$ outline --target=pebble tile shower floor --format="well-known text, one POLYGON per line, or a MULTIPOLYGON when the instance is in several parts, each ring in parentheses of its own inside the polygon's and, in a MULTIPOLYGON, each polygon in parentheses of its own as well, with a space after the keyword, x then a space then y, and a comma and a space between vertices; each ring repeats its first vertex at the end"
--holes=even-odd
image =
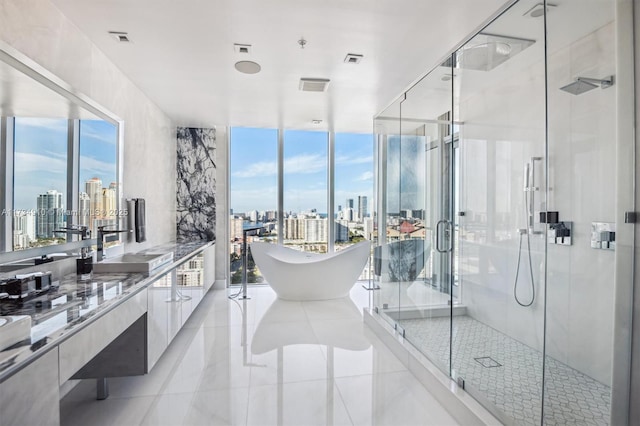
MULTIPOLYGON (((459 376, 463 377, 466 383, 481 393, 516 424, 540 425, 542 373, 542 353, 468 316, 456 316, 454 321, 453 340, 453 365, 459 376)), ((546 365, 545 414, 544 425, 609 425, 610 387, 603 384, 576 370, 548 356, 546 365)), ((450 328, 449 317, 441 318, 399 320, 399 324, 406 330, 405 337, 416 347, 441 366, 447 366, 449 358, 448 344, 450 328)))

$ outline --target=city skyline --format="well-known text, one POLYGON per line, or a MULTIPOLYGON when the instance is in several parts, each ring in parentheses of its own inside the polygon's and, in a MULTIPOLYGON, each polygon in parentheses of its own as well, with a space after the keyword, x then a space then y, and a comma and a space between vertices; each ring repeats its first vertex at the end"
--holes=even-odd
MULTIPOLYGON (((68 120, 62 119, 18 117, 15 119, 14 138, 14 149, 15 153, 14 168, 14 210, 29 210, 36 209, 36 197, 53 189, 66 195, 67 181, 67 131, 68 120)), ((101 120, 80 120, 80 157, 79 184, 97 176, 103 182, 116 182, 116 127, 111 123, 101 120), (111 157, 114 161, 103 161, 111 157)))
POLYGON ((67 205, 67 183, 68 119, 16 117, 14 121, 14 168, 13 209, 14 213, 13 228, 13 245, 15 250, 28 248, 34 245, 51 244, 45 241, 52 238, 64 238, 64 234, 57 234, 52 231, 68 224, 93 226, 95 219, 111 219, 90 213, 91 208, 102 207, 108 210, 115 209, 116 187, 116 155, 117 129, 115 125, 102 120, 79 120, 79 183, 78 205, 70 218, 68 214, 72 207, 67 205), (87 181, 98 180, 100 188, 95 188, 94 194, 87 194, 87 181))

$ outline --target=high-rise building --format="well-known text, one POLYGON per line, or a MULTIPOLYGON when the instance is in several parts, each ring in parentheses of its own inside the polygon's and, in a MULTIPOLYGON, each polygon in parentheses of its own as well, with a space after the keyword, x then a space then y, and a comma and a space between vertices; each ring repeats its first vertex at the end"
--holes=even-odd
POLYGON ((290 216, 285 219, 284 224, 284 238, 292 240, 295 239, 304 239, 304 219, 300 219, 290 216))
POLYGON ((353 208, 345 208, 347 209, 343 210, 343 219, 352 222, 350 221, 354 221, 355 217, 353 208))
POLYGON ((63 198, 63 194, 55 190, 50 190, 45 194, 38 195, 37 202, 36 229, 36 238, 51 238, 55 237, 54 231, 63 227, 64 221, 64 212, 62 200, 63 198))
POLYGON ((35 215, 29 212, 16 212, 14 216, 14 222, 13 226, 14 232, 18 232, 26 236, 31 241, 36 240, 35 215))
POLYGON ((354 200, 350 198, 346 200, 346 202, 345 209, 349 209, 349 208, 353 209, 354 207, 354 200))
POLYGON ((26 212, 15 212, 13 220, 13 246, 14 250, 21 250, 29 247, 31 241, 35 241, 36 237, 35 226, 35 217, 33 214, 26 212))
POLYGON ((367 218, 363 220, 364 225, 363 229, 364 237, 365 239, 370 240, 372 239, 372 234, 374 230, 374 226, 373 219, 371 218, 367 218))
POLYGON ((236 218, 232 216, 231 218, 230 216, 230 227, 231 233, 230 237, 231 239, 238 238, 242 238, 243 225, 244 221, 242 218, 236 218))
POLYGON ((102 183, 101 179, 95 177, 85 181, 85 191, 89 198, 90 202, 89 227, 93 235, 96 230, 95 227, 95 220, 102 218, 103 204, 102 183))
POLYGON ((78 212, 77 225, 88 226, 90 225, 90 211, 91 207, 89 195, 85 192, 79 192, 78 208, 78 212))
POLYGON ((115 188, 109 187, 111 188, 102 188, 102 205, 103 209, 102 216, 104 218, 114 218, 116 209, 116 192, 115 188))
POLYGON ((327 242, 327 219, 304 219, 305 237, 305 241, 310 242, 327 242))
POLYGON ((368 204, 367 196, 358 196, 358 213, 357 217, 360 222, 364 221, 365 219, 368 215, 368 209, 367 202, 368 204))
POLYGON ((251 212, 250 210, 249 217, 251 222, 258 222, 259 216, 259 214, 257 210, 252 210, 251 212))
POLYGON ((348 220, 337 220, 335 223, 335 242, 345 242, 349 241, 349 237, 348 220))

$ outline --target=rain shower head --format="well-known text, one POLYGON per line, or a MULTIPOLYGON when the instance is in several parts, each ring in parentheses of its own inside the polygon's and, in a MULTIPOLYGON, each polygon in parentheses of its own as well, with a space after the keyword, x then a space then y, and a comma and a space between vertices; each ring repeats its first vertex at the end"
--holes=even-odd
POLYGON ((574 95, 579 95, 595 88, 600 87, 604 89, 612 86, 614 77, 610 76, 604 79, 597 79, 582 77, 577 77, 574 82, 571 83, 560 88, 560 90, 565 91, 574 95))
POLYGON ((535 43, 535 40, 485 33, 480 32, 468 42, 453 55, 452 55, 441 65, 448 68, 454 67, 460 69, 467 69, 479 71, 490 71, 515 56, 535 43))

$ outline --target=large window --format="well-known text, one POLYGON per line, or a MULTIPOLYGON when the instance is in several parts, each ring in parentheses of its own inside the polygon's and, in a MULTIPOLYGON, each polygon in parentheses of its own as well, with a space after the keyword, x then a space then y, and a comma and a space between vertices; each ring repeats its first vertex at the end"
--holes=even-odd
POLYGON ((335 236, 336 250, 363 240, 370 240, 373 232, 373 220, 371 215, 373 191, 373 145, 372 136, 368 134, 359 134, 337 133, 335 137, 335 189, 334 193, 335 213, 335 236))
MULTIPOLYGON (((330 250, 330 242, 335 243, 335 251, 359 241, 372 238, 373 224, 371 216, 373 188, 373 140, 371 134, 335 134, 333 159, 329 154, 329 132, 268 129, 232 128, 230 142, 230 257, 231 284, 242 283, 242 244, 258 240, 282 244, 293 249, 323 253, 330 250), (334 174, 334 187, 330 189, 328 176, 332 169, 334 174), (278 207, 278 189, 282 192, 281 211, 278 207), (333 225, 334 238, 330 241, 330 229, 333 225), (333 202, 333 211, 329 211, 329 200, 333 202), (258 227, 258 231, 246 231, 258 227), (277 160, 282 157, 282 164, 277 160)), ((265 282, 248 252, 247 283, 265 282)))
POLYGON ((13 176, 6 177, 8 182, 13 181, 13 208, 4 210, 14 214, 5 216, 13 222, 11 240, 4 242, 14 251, 53 245, 78 240, 80 235, 68 230, 82 226, 88 227, 95 238, 97 226, 104 225, 116 226, 119 214, 117 167, 117 126, 109 122, 97 119, 85 120, 73 120, 49 118, 14 117, 6 121, 13 129, 5 143, 13 146, 13 157, 6 160, 13 163, 13 176), (72 182, 69 176, 78 176, 79 182, 72 182), (75 150, 78 154, 72 158, 68 155, 75 150), (77 185, 78 191, 70 196, 77 185))
POLYGON ((106 225, 116 226, 118 217, 118 207, 117 203, 119 190, 116 173, 116 144, 117 140, 116 127, 108 122, 100 120, 82 120, 79 125, 80 154, 79 165, 79 187, 77 216, 72 224, 87 226, 91 231, 92 235, 96 235, 97 226, 106 225))
POLYGON ((326 253, 328 249, 327 190, 327 163, 328 134, 324 132, 296 131, 284 131, 284 174, 283 178, 284 192, 284 217, 283 236, 285 245, 299 250, 326 253))
POLYGON ((65 226, 66 218, 65 212, 67 188, 67 147, 68 121, 64 119, 34 118, 19 117, 14 119, 14 177, 13 250, 20 250, 65 242, 64 234, 56 232, 65 226))
MULTIPOLYGON (((257 240, 277 243, 277 198, 278 178, 277 155, 278 133, 277 129, 232 128, 230 142, 230 260, 231 284, 241 283, 243 274, 242 255, 243 246, 257 240)), ((247 280, 250 284, 263 282, 263 278, 249 253, 247 272, 247 280)))

